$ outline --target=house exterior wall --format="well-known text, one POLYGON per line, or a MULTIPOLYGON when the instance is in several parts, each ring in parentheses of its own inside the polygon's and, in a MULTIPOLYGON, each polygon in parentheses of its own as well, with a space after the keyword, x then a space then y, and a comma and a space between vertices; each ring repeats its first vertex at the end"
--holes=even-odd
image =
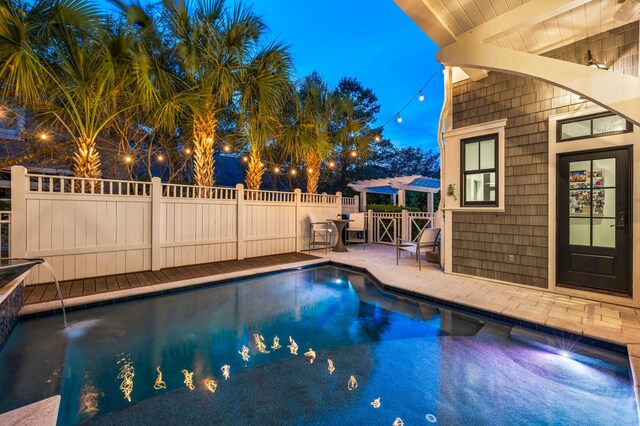
MULTIPOLYGON (((473 212, 451 211, 452 231, 452 272, 544 288, 548 288, 549 202, 549 116, 588 109, 595 105, 561 88, 520 76, 491 72, 487 78, 477 81, 466 80, 455 84, 453 88, 453 130, 507 118, 505 133, 505 154, 504 211, 480 212, 476 208, 473 212)), ((586 51, 590 49, 596 61, 607 63, 611 71, 638 76, 638 21, 549 52, 545 56, 578 63, 586 63, 586 51)), ((453 166, 459 174, 459 165, 453 166)))

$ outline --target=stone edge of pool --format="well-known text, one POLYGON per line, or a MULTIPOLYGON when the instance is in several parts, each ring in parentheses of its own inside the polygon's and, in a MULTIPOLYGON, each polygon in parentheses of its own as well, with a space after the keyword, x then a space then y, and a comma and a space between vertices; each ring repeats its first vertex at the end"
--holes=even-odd
MULTIPOLYGON (((638 417, 640 423, 640 343, 628 342, 573 329, 557 322, 552 328, 532 318, 528 318, 515 314, 505 315, 492 308, 491 304, 464 303, 445 299, 422 289, 408 290, 392 283, 386 282, 378 277, 376 273, 357 263, 342 259, 338 261, 325 258, 320 258, 283 265, 279 265, 192 279, 175 281, 173 282, 74 298, 65 301, 65 305, 69 308, 80 307, 82 308, 120 300, 151 296, 176 290, 262 275, 295 270, 304 267, 327 265, 345 266, 368 274, 372 277, 381 285, 383 290, 390 290, 397 293, 416 297, 437 303, 476 310, 501 317, 536 325, 549 330, 553 329, 571 334, 609 343, 617 346, 626 347, 629 359, 638 409, 638 417)), ((52 312, 60 309, 60 301, 54 301, 24 306, 20 312, 21 317, 29 317, 52 312)), ((5 414, 0 415, 0 424, 4 418, 5 414)))
POLYGON ((57 422, 58 413, 61 400, 61 395, 56 395, 37 402, 24 406, 8 412, 0 414, 0 424, 7 426, 55 426, 57 422))

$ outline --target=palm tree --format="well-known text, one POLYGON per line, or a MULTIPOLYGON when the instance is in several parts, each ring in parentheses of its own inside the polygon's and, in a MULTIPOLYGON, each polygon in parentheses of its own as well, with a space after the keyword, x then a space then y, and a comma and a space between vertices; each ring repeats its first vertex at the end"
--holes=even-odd
POLYGON ((214 148, 218 127, 225 114, 230 110, 239 93, 239 88, 242 81, 242 70, 256 57, 261 39, 266 29, 265 23, 251 9, 239 4, 232 9, 225 7, 225 0, 203 0, 196 3, 190 3, 179 0, 164 0, 163 5, 163 26, 170 34, 172 54, 180 77, 189 88, 190 92, 197 98, 197 102, 191 106, 191 118, 190 129, 184 129, 186 133, 191 134, 193 141, 194 180, 197 185, 211 187, 214 183, 214 148))
POLYGON ((249 148, 249 156, 247 172, 245 181, 247 188, 255 190, 260 189, 265 168, 262 158, 269 143, 275 139, 279 128, 279 123, 278 115, 284 105, 287 94, 291 92, 290 76, 291 60, 285 46, 277 43, 265 47, 242 69, 240 89, 240 129, 243 137, 249 148))
POLYGON ((115 32, 101 21, 102 17, 98 10, 92 3, 80 0, 41 0, 28 7, 22 4, 12 3, 5 0, 0 6, 0 78, 4 95, 18 104, 22 104, 49 122, 61 126, 76 146, 73 158, 75 176, 95 179, 100 176, 100 158, 96 146, 96 141, 99 134, 120 111, 114 107, 119 94, 132 91, 142 75, 145 79, 144 68, 131 48, 134 39, 127 27, 117 27, 115 32))
POLYGON ((330 152, 329 123, 331 122, 332 110, 329 93, 326 85, 318 74, 314 72, 303 80, 289 110, 288 124, 285 128, 283 137, 284 147, 284 152, 295 161, 305 161, 307 165, 307 193, 317 193, 322 162, 330 152))
POLYGON ((334 146, 334 150, 339 159, 340 167, 340 181, 337 187, 342 188, 346 187, 347 171, 350 163, 364 160, 369 157, 373 138, 373 132, 367 124, 367 120, 361 117, 357 110, 355 103, 349 96, 334 92, 331 97, 333 113, 333 118, 330 128, 330 134, 334 146))

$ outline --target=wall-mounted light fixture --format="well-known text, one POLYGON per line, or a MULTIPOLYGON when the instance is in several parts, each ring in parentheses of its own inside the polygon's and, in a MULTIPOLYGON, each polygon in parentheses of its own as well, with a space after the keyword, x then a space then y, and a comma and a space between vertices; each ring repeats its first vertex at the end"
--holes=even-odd
POLYGON ((591 50, 587 50, 587 54, 586 56, 587 60, 586 64, 587 66, 596 68, 604 70, 608 70, 608 68, 606 64, 600 63, 593 59, 593 57, 591 53, 591 50))
POLYGON ((632 20, 640 11, 640 0, 625 0, 622 4, 615 12, 613 15, 613 18, 619 21, 628 22, 632 20))

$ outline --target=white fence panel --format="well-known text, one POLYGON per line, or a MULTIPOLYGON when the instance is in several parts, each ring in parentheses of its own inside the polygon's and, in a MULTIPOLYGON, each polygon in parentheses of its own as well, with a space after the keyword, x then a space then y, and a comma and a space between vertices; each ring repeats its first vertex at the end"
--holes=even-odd
POLYGON ((235 201, 219 200, 213 204, 211 200, 185 199, 176 200, 172 199, 163 199, 161 206, 161 221, 164 225, 161 243, 161 255, 164 267, 171 267, 236 259, 237 255, 236 239, 237 235, 237 207, 235 201))
MULTIPOLYGON (((69 192, 77 184, 74 181, 67 185, 68 191, 42 191, 41 181, 47 181, 39 176, 26 176, 41 182, 36 186, 30 185, 25 195, 26 237, 25 255, 29 257, 42 257, 52 265, 59 279, 65 280, 146 270, 151 268, 151 197, 144 195, 124 195, 69 192)), ((28 276, 28 283, 48 282, 52 280, 51 275, 42 268, 38 267, 28 276)), ((102 185, 102 181, 93 181, 94 185, 102 185)))
MULTIPOLYGON (((28 174, 24 167, 14 166, 12 170, 12 212, 1 217, 0 224, 7 228, 6 236, 13 256, 42 257, 51 263, 59 279, 68 280, 259 256, 307 250, 309 234, 309 213, 322 221, 334 219, 345 210, 350 211, 358 206, 357 198, 344 201, 340 194, 304 194, 297 190, 293 192, 244 190, 241 184, 232 188, 162 184, 157 177, 151 183, 94 179, 84 179, 28 174), (12 235, 7 235, 10 223, 12 235)), ((29 284, 52 281, 52 277, 42 269, 36 268, 27 280, 29 284)))
POLYGON ((359 212, 359 198, 360 197, 357 196, 353 197, 342 197, 342 213, 346 214, 355 213, 359 212))

